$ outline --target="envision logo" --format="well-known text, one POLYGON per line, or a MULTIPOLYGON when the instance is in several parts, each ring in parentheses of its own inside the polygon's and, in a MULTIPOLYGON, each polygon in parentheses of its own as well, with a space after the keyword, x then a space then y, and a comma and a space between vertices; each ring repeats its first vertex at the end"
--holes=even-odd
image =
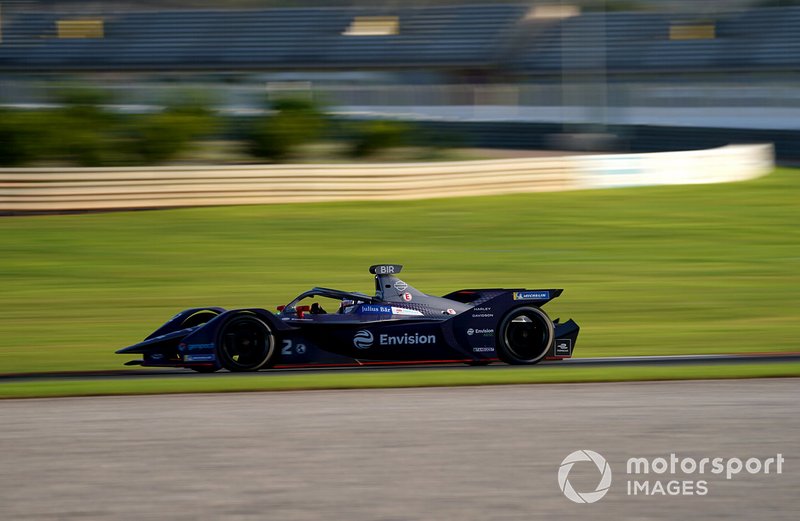
POLYGON ((435 335, 422 335, 418 333, 413 333, 411 334, 405 333, 402 335, 394 335, 380 334, 380 345, 399 345, 432 344, 436 342, 436 338, 435 335))
POLYGON ((572 452, 561 463, 558 473, 558 482, 561 490, 567 498, 576 503, 593 503, 603 498, 606 494, 611 484, 612 478, 612 473, 610 467, 604 457, 591 450, 585 449, 572 452), (601 479, 593 492, 585 492, 581 493, 576 491, 568 480, 568 476, 574 464, 583 461, 590 461, 594 463, 601 475, 601 479))
MULTIPOLYGON (((405 333, 401 335, 396 335, 380 334, 379 339, 379 345, 405 345, 428 344, 436 344, 436 336, 432 334, 427 335, 416 333, 405 333)), ((374 336, 369 330, 360 330, 355 335, 353 341, 354 346, 359 349, 366 349, 372 347, 374 340, 374 336)))
POLYGON ((366 330, 360 330, 355 334, 353 341, 354 346, 358 349, 367 349, 373 345, 374 339, 373 335, 370 331, 366 330))

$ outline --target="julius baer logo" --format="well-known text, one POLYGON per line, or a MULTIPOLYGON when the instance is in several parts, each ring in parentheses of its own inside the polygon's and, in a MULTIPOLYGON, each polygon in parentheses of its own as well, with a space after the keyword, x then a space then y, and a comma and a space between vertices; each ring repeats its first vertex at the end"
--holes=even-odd
MULTIPOLYGON (((412 333, 406 333, 399 335, 380 334, 378 337, 378 345, 403 345, 434 344, 437 338, 432 334, 425 335, 416 332, 412 333)), ((354 346, 358 349, 367 349, 373 346, 375 342, 375 338, 372 332, 368 330, 360 330, 355 335, 353 339, 354 346)))
MULTIPOLYGON (((633 457, 628 459, 625 467, 627 480, 625 488, 627 496, 705 496, 711 493, 715 481, 732 480, 742 474, 782 474, 785 458, 779 453, 774 457, 762 459, 753 457, 745 459, 738 458, 708 457, 699 458, 682 457, 670 452, 668 456, 655 458, 633 457)), ((612 484, 612 473, 611 466, 605 458, 595 451, 585 449, 572 452, 562 461, 558 471, 557 480, 562 493, 570 500, 576 503, 595 503, 606 495, 612 484), (569 478, 574 466, 586 461, 600 476, 596 486, 593 490, 576 490, 569 478)))

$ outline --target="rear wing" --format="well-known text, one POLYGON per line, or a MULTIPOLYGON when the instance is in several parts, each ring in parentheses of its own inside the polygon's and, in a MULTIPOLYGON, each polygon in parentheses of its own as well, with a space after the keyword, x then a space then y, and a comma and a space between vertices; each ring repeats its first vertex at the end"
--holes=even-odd
POLYGON ((477 305, 505 294, 509 295, 511 301, 520 303, 529 302, 540 306, 562 295, 563 289, 517 289, 489 288, 487 289, 462 289, 443 296, 443 298, 453 300, 467 304, 477 305))

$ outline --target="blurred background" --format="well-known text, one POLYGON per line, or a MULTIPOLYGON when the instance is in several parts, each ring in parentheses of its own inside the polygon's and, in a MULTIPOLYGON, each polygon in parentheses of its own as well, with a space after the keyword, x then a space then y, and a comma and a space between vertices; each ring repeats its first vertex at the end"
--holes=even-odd
MULTIPOLYGON (((14 205, 60 197, 68 214, 1 218, 0 372, 120 367, 112 350, 138 341, 175 312, 192 306, 269 307, 284 303, 313 284, 371 292, 367 266, 381 261, 405 264, 409 280, 424 291, 440 295, 461 287, 564 287, 565 295, 547 307, 553 316, 572 317, 583 327, 578 356, 793 350, 797 347, 796 303, 800 301, 798 175, 790 166, 800 155, 800 2, 785 0, 681 1, 677 0, 405 1, 374 0, 94 1, 0 0, 0 167, 0 213, 15 214, 14 205), (190 173, 174 184, 175 198, 190 197, 191 173, 211 165, 371 163, 510 158, 704 149, 739 143, 772 143, 780 168, 774 174, 749 182, 427 200, 267 205, 71 215, 88 209, 114 185, 115 169, 96 175, 74 167, 180 166, 190 173)), ((629 186, 646 163, 636 155, 599 160, 593 179, 605 176, 599 186, 629 186)), ((705 172, 699 163, 650 159, 666 184, 680 183, 687 170, 705 172)), ((125 190, 165 184, 146 169, 125 190)), ((206 185, 207 202, 174 205, 214 204, 215 185, 206 185)), ((553 162, 555 175, 572 168, 553 162)), ((280 179, 293 182, 289 166, 280 179)))
MULTIPOLYGON (((614 489, 591 512, 591 519, 797 519, 797 395, 800 282, 800 72, 800 0, 0 0, 0 454, 0 519, 326 519, 531 519, 532 514, 586 520, 558 490, 557 470, 571 451, 591 447, 614 467, 614 489), (373 293, 368 265, 403 263, 403 278, 425 293, 443 295, 463 287, 565 288, 544 310, 553 318, 573 319, 581 326, 575 357, 738 354, 736 363, 656 361, 659 365, 557 362, 548 367, 358 369, 211 375, 129 368, 115 350, 140 341, 181 309, 211 306, 274 309, 314 285, 373 293), (623 470, 629 457, 670 455, 695 457, 787 457, 785 475, 745 475, 713 481, 709 497, 626 497, 623 470), (580 384, 439 388, 443 385, 559 382, 580 384), (329 391, 232 394, 222 392, 289 388, 329 391), (198 393, 190 396, 112 397, 107 394, 198 393), (60 400, 8 400, 4 397, 95 396, 60 400), (445 175, 449 170, 479 189, 471 193, 445 175), (326 188, 342 197, 309 197, 326 188), (396 195, 415 180, 424 188, 396 195), (626 382, 679 378, 694 382, 626 382), (780 354, 759 363, 753 353, 780 354)), ((581 492, 599 486, 595 475, 574 484, 581 492)))
POLYGON ((195 0, 148 1, 5 0, 0 3, 0 163, 14 165, 61 160, 86 165, 151 164, 182 160, 218 162, 334 160, 338 157, 369 156, 391 148, 407 148, 386 158, 474 157, 469 154, 443 154, 442 149, 488 148, 593 151, 647 151, 709 147, 732 142, 774 142, 780 160, 797 159, 800 127, 800 3, 793 0, 574 0, 508 1, 432 0, 392 1, 238 0, 225 3, 195 0), (189 154, 186 148, 200 139, 205 145, 189 154))

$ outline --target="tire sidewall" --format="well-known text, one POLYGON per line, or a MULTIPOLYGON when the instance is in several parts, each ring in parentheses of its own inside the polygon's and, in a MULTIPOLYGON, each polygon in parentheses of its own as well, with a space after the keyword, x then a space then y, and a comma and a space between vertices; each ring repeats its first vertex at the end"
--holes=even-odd
POLYGON ((545 312, 538 307, 530 306, 521 306, 513 309, 508 312, 501 321, 497 331, 497 353, 499 358, 503 361, 509 364, 522 365, 530 365, 535 364, 542 360, 551 349, 555 339, 555 329, 553 323, 545 312), (527 314, 536 315, 546 324, 548 333, 548 338, 545 346, 539 355, 530 359, 521 359, 514 355, 512 350, 508 347, 506 330, 511 320, 523 314, 527 314))
POLYGON ((211 309, 202 309, 192 313, 183 319, 180 327, 183 328, 195 327, 201 325, 203 325, 219 315, 221 312, 211 309))
POLYGON ((233 372, 239 372, 256 371, 267 366, 273 361, 275 353, 275 338, 271 327, 257 316, 248 314, 237 314, 226 321, 222 326, 219 331, 217 339, 217 357, 221 366, 233 372), (250 321, 259 325, 264 331, 268 348, 264 357, 260 362, 252 366, 240 366, 231 360, 229 362, 223 346, 223 338, 226 331, 231 325, 242 321, 250 321))

